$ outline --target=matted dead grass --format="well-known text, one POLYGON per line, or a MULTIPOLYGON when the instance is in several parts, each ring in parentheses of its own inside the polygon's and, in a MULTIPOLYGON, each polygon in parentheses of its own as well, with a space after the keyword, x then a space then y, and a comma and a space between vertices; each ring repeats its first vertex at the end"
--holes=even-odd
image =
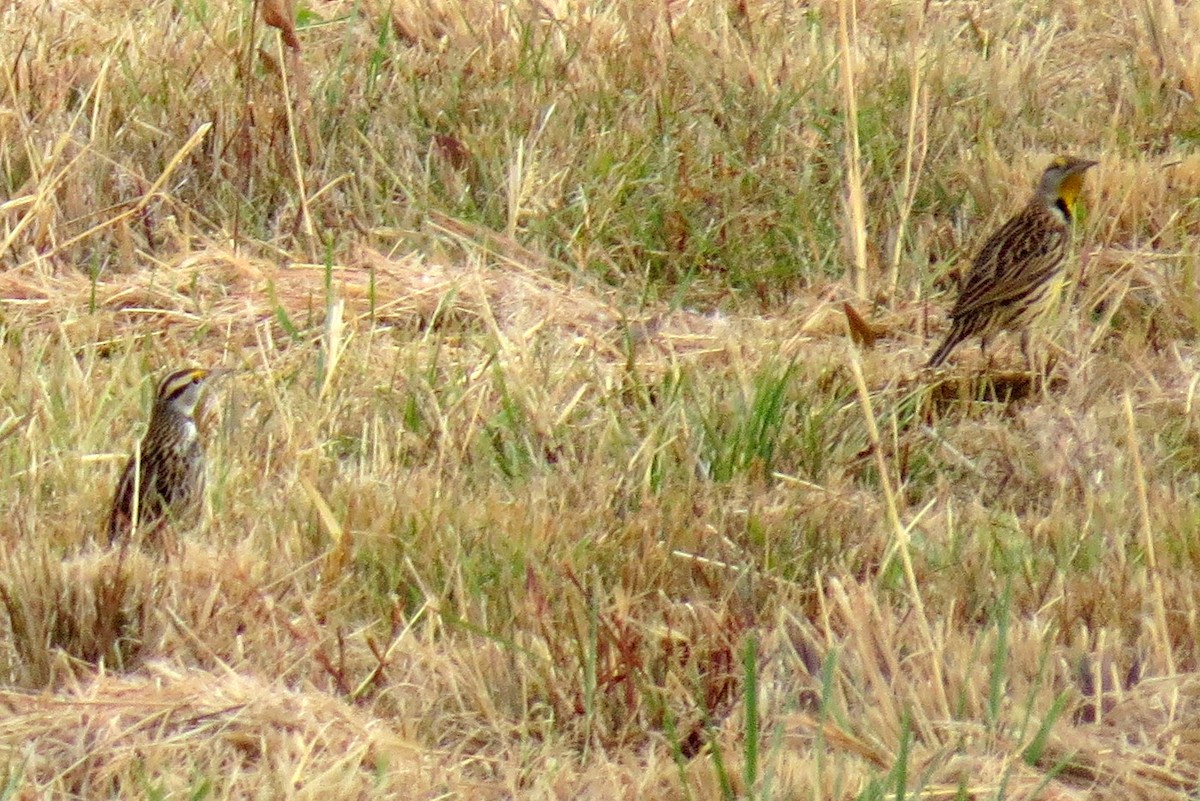
POLYGON ((196 776, 208 776, 210 793, 230 794, 245 780, 282 796, 358 798, 381 792, 415 798, 432 798, 445 793, 471 792, 471 784, 454 775, 435 753, 346 704, 325 696, 294 690, 232 671, 200 672, 151 663, 136 677, 99 676, 64 688, 53 697, 6 692, 0 696, 8 723, 2 748, 10 764, 21 765, 27 781, 47 792, 88 798, 116 793, 139 775, 154 774, 156 791, 172 796, 194 787, 196 776), (168 766, 172 775, 159 775, 160 768, 168 766))

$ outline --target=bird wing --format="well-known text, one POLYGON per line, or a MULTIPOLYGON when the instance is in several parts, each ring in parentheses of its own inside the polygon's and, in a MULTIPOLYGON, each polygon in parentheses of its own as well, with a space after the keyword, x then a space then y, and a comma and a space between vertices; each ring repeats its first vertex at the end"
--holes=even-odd
POLYGON ((107 527, 110 541, 131 525, 133 516, 135 485, 137 490, 138 514, 140 522, 145 523, 161 516, 163 505, 161 486, 162 482, 154 466, 161 458, 151 451, 140 454, 140 466, 138 459, 132 456, 128 460, 123 471, 115 493, 107 527))
POLYGON ((956 319, 967 316, 981 309, 1018 300, 1051 277, 1057 270, 1063 258, 1067 237, 1067 230, 1061 224, 1050 224, 1029 214, 1021 214, 1010 220, 985 242, 963 283, 950 317, 956 319))

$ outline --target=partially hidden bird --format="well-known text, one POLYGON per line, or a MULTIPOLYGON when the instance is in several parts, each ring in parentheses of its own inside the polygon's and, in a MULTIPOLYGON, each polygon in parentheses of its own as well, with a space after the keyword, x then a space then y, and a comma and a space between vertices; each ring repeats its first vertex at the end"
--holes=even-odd
POLYGON ((107 524, 107 534, 110 544, 129 541, 135 532, 141 532, 148 545, 156 545, 164 526, 170 522, 185 524, 198 515, 205 482, 205 464, 204 451, 196 421, 196 411, 205 383, 215 375, 213 371, 200 368, 184 368, 167 374, 158 384, 146 433, 125 466, 115 492, 107 524))

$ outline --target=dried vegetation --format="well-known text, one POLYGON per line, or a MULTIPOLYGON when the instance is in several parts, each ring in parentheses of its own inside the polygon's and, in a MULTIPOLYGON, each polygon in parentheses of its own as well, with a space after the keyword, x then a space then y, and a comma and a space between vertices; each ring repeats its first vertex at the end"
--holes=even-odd
POLYGON ((3 797, 704 799, 715 798, 1180 798, 1200 784, 1200 613, 1194 579, 1200 556, 1200 301, 1197 273, 1200 10, 1176 3, 526 2, 193 3, 15 2, 0 11, 0 412, 0 759, 3 797), (1002 345, 989 372, 969 347, 939 377, 920 374, 957 276, 984 232, 1019 204, 1048 155, 1059 150, 1101 159, 1087 179, 1068 304, 1048 333, 1053 369, 1044 383, 1011 372, 1017 348, 1002 345), (157 373, 181 362, 243 368, 215 393, 206 426, 212 460, 206 516, 170 559, 99 549, 92 540, 157 373))

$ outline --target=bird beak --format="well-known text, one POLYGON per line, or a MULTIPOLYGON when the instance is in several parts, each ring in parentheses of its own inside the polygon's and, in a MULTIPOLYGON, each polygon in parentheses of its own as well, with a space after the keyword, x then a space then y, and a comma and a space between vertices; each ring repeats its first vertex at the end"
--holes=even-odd
POLYGON ((198 372, 202 374, 202 378, 209 382, 213 382, 224 378, 238 372, 242 372, 241 370, 230 368, 216 368, 212 369, 200 370, 198 372))

